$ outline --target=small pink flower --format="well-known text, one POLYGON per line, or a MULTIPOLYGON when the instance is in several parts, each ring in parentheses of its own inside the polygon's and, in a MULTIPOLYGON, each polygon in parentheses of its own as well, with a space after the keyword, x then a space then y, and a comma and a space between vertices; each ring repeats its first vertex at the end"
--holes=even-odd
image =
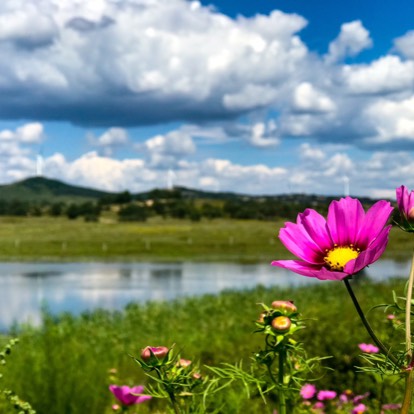
POLYGON ((393 314, 388 314, 387 317, 388 320, 394 320, 395 319, 395 315, 393 314))
POLYGON ((324 403, 320 402, 316 402, 313 406, 314 409, 323 409, 325 407, 324 403))
POLYGON ((360 350, 366 353, 371 353, 371 354, 380 352, 379 351, 379 348, 372 344, 371 344, 362 343, 357 346, 361 349, 360 350))
POLYGON ((139 404, 152 398, 151 396, 147 395, 137 395, 142 393, 145 387, 141 386, 135 386, 133 387, 125 386, 109 385, 109 389, 115 397, 119 400, 122 405, 127 406, 137 404, 139 404))
POLYGON ((157 359, 162 361, 167 354, 168 354, 169 350, 167 347, 163 346, 159 346, 155 347, 148 346, 141 350, 141 356, 142 360, 147 361, 154 357, 157 359))
POLYGON ((391 226, 386 224, 393 210, 390 202, 383 200, 377 202, 365 213, 360 200, 346 197, 336 201, 332 201, 329 206, 327 220, 314 209, 307 209, 298 215, 296 223, 287 222, 279 233, 279 238, 288 250, 300 260, 282 260, 272 261, 272 265, 288 269, 303 276, 312 277, 323 280, 342 280, 357 273, 380 258, 386 247, 391 226))
POLYGON ((388 403, 390 404, 385 404, 380 407, 384 410, 397 410, 401 409, 401 404, 395 403, 388 403))
POLYGON ((317 397, 318 400, 321 401, 334 399, 337 395, 338 394, 334 391, 328 390, 322 390, 318 392, 317 397))
POLYGON ((121 407, 117 404, 113 404, 111 408, 112 408, 113 411, 118 411, 120 408, 121 407))
POLYGON ((368 409, 366 405, 362 403, 359 404, 353 408, 352 413, 353 414, 363 414, 368 409))
POLYGON ((190 360, 188 360, 180 358, 178 362, 177 361, 177 366, 184 368, 186 368, 191 365, 192 361, 190 360))
POLYGON ((315 385, 311 384, 304 384, 301 389, 300 392, 301 397, 306 400, 308 399, 312 399, 315 395, 317 390, 316 389, 315 385))

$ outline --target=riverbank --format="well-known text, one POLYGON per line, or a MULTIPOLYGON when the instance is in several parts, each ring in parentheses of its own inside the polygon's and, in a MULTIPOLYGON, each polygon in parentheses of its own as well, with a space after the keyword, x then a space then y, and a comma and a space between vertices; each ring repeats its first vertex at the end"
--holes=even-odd
MULTIPOLYGON (((132 222, 120 223, 110 218, 104 218, 99 222, 86 222, 80 219, 72 220, 65 218, 39 217, 0 217, 1 236, 0 241, 0 261, 137 261, 160 262, 178 262, 182 261, 207 262, 268 263, 276 258, 282 259, 291 257, 277 237, 280 227, 284 225, 283 221, 232 220, 228 219, 204 220, 197 222, 182 220, 153 218, 143 223, 132 222)), ((409 235, 397 229, 392 229, 390 242, 384 256, 397 260, 407 260, 411 255, 411 247, 409 235)))

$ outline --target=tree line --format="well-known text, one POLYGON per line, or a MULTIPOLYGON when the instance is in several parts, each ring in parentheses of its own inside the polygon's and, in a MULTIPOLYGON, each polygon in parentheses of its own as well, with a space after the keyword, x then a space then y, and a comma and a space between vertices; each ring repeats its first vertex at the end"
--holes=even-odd
MULTIPOLYGON (((16 200, 9 201, 0 199, 0 216, 38 216, 47 215, 55 217, 64 216, 71 220, 82 218, 86 221, 98 221, 103 212, 110 210, 116 214, 119 221, 145 221, 152 216, 160 216, 165 218, 188 219, 194 221, 205 219, 211 220, 221 218, 240 219, 273 220, 280 218, 294 220, 298 213, 309 207, 309 200, 274 198, 265 197, 261 198, 237 197, 225 200, 218 199, 212 200, 205 200, 197 198, 185 198, 180 191, 153 190, 145 195, 145 199, 133 196, 127 191, 114 195, 106 196, 95 201, 73 202, 35 202, 16 200)), ((323 214, 326 214, 327 204, 326 199, 325 202, 313 202, 312 208, 315 208, 323 214)))

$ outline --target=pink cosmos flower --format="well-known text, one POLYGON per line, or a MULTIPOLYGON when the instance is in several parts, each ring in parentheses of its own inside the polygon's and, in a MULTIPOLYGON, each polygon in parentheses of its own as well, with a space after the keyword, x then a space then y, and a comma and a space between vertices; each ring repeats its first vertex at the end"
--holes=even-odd
POLYGON ((304 276, 317 278, 323 280, 341 280, 360 271, 365 267, 379 259, 386 247, 391 226, 386 224, 393 210, 392 206, 388 201, 382 200, 377 202, 365 213, 360 201, 346 196, 338 201, 332 201, 329 207, 327 220, 313 209, 307 209, 298 215, 296 223, 286 223, 284 228, 280 229, 279 238, 287 249, 301 260, 283 260, 273 261, 272 265, 282 267, 304 276))
POLYGON ((357 346, 361 349, 360 350, 366 353, 371 353, 371 354, 380 352, 379 351, 379 348, 372 344, 371 344, 362 343, 357 346))
POLYGON ((405 220, 410 221, 414 220, 414 190, 409 193, 407 187, 403 186, 396 189, 396 195, 398 207, 401 215, 405 220))
POLYGON ((109 385, 109 389, 113 394, 120 402, 123 406, 128 406, 142 403, 152 398, 151 396, 147 395, 136 395, 138 394, 142 394, 144 387, 142 386, 137 386, 133 387, 125 386, 109 385))
POLYGON ((361 403, 357 405, 352 409, 352 414, 363 414, 368 409, 366 405, 362 403, 361 403))
POLYGON ((312 399, 315 395, 317 390, 316 389, 315 385, 311 384, 304 384, 301 389, 300 391, 300 395, 301 395, 303 399, 312 399))
POLYGON ((321 401, 334 399, 337 395, 338 394, 334 391, 328 390, 322 390, 318 392, 317 397, 318 400, 321 401))

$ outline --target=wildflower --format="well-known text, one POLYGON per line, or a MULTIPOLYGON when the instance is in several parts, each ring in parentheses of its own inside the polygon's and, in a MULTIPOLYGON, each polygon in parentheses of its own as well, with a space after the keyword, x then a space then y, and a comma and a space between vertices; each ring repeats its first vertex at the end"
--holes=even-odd
POLYGON ((381 408, 383 409, 381 410, 397 410, 401 409, 401 404, 395 403, 390 403, 388 404, 383 404, 381 408))
POLYGON ((306 400, 308 399, 312 399, 315 395, 317 390, 316 389, 315 385, 311 384, 304 384, 301 389, 300 392, 301 397, 306 400))
POLYGON ((152 398, 151 396, 147 395, 137 395, 142 393, 145 387, 141 386, 137 386, 133 387, 125 386, 109 385, 109 389, 115 397, 119 400, 122 405, 127 406, 143 403, 143 402, 152 398))
POLYGON ((352 414, 363 414, 368 409, 366 405, 362 403, 361 403, 357 405, 352 409, 352 414))
POLYGON ((402 220, 406 222, 406 224, 410 223, 410 222, 414 221, 414 190, 409 193, 407 187, 403 186, 396 189, 396 195, 398 207, 402 220))
POLYGON ((284 316, 279 316, 275 318, 274 318, 271 323, 273 329, 278 333, 284 333, 288 332, 291 326, 291 321, 288 317, 284 316))
POLYGON ((390 320, 391 321, 395 319, 395 315, 393 314, 388 314, 387 316, 387 320, 390 320))
POLYGON ((334 391, 328 390, 322 390, 318 392, 317 397, 318 400, 321 401, 334 399, 337 395, 338 394, 334 391))
POLYGON ((273 301, 271 305, 273 309, 277 310, 289 316, 290 314, 298 312, 297 311, 297 309, 293 302, 289 301, 284 301, 278 300, 280 301, 273 301))
POLYGON ((280 230, 279 237, 287 249, 301 260, 283 260, 273 261, 272 265, 288 269, 298 274, 323 280, 341 280, 358 272, 368 265, 378 260, 386 247, 391 226, 385 226, 393 210, 390 203, 384 200, 378 201, 365 213, 360 201, 349 196, 330 203, 327 220, 313 209, 307 209, 298 215, 296 223, 286 223, 284 228, 280 230))
POLYGON ((371 344, 362 343, 357 346, 361 349, 360 350, 366 353, 371 353, 371 354, 380 352, 379 351, 379 348, 372 344, 371 344))
POLYGON ((152 347, 148 346, 142 350, 141 355, 142 360, 146 361, 146 362, 150 360, 155 357, 157 360, 162 361, 165 357, 168 354, 169 350, 166 346, 162 346, 152 347))
POLYGON ((177 363, 177 367, 178 366, 182 368, 186 368, 191 365, 192 361, 191 360, 187 360, 182 358, 181 357, 177 363))
POLYGON ((120 408, 121 407, 117 404, 113 404, 111 408, 112 408, 113 411, 118 411, 120 408))

